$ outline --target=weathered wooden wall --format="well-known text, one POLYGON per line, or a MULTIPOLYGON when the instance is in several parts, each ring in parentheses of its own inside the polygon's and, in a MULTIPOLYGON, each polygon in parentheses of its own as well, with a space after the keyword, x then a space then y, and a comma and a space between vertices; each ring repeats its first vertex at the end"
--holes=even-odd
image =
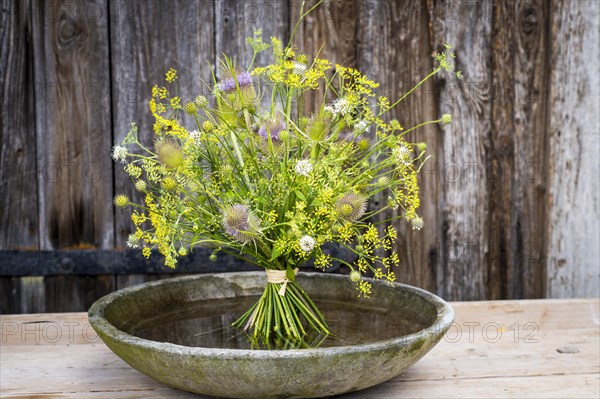
MULTIPOLYGON (((402 225, 398 247, 403 261, 397 273, 400 281, 424 287, 452 300, 588 296, 600 296, 599 69, 600 2, 593 0, 464 0, 458 1, 410 0, 328 0, 302 23, 293 43, 308 53, 316 53, 324 43, 323 55, 340 63, 359 68, 382 84, 382 93, 395 98, 433 68, 431 54, 448 41, 456 47, 458 67, 465 73, 462 81, 443 76, 427 84, 392 115, 406 126, 448 112, 456 116, 452 126, 430 126, 411 135, 412 141, 426 141, 432 158, 421 172, 423 229, 417 233, 402 225)), ((0 164, 0 256, 0 313, 84 310, 96 297, 120 287, 160 277, 153 262, 152 274, 142 273, 144 264, 119 253, 104 264, 101 255, 91 257, 84 251, 122 250, 130 228, 126 213, 113 209, 111 197, 118 191, 137 196, 122 172, 110 162, 111 146, 122 139, 131 121, 139 121, 145 140, 151 140, 146 107, 150 84, 159 81, 168 67, 178 68, 184 99, 204 90, 199 79, 210 80, 210 70, 220 53, 236 54, 241 65, 249 61, 244 39, 260 26, 265 34, 289 38, 300 0, 178 0, 174 1, 86 0, 2 0, 0 10, 0 164), (33 261, 38 270, 18 264, 33 261), (91 263, 72 267, 73 261, 91 263)), ((213 266, 203 263, 194 270, 207 271, 213 266)), ((230 262, 219 271, 238 267, 230 262)))

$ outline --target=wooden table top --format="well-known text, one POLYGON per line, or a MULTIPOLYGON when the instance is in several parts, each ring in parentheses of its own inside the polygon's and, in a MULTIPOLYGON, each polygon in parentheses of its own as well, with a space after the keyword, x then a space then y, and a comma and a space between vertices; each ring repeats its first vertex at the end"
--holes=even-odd
MULTIPOLYGON (((446 398, 600 398, 600 299, 572 299, 469 302, 453 303, 456 311, 456 321, 439 344, 421 360, 396 378, 370 389, 340 396, 345 399, 446 398)), ((59 397, 74 398, 202 398, 163 385, 136 371, 111 352, 99 339, 88 323, 86 313, 62 313, 54 314, 0 315, 1 330, 0 353, 0 397, 36 398, 59 397)))

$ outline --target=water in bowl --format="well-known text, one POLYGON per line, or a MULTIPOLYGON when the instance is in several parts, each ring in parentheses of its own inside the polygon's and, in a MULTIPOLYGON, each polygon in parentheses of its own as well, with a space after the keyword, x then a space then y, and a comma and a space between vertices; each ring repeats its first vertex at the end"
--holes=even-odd
MULTIPOLYGON (((170 343, 193 347, 240 349, 249 349, 253 346, 245 333, 230 326, 241 315, 240 310, 248 308, 259 298, 255 297, 240 297, 187 303, 174 308, 155 310, 153 314, 136 315, 120 328, 135 336, 154 341, 170 343)), ((347 303, 316 301, 317 305, 324 314, 333 335, 326 337, 309 337, 306 342, 323 347, 329 347, 362 344, 396 338, 417 332, 426 326, 415 321, 413 316, 410 321, 401 311, 391 313, 385 309, 351 305, 347 303)))

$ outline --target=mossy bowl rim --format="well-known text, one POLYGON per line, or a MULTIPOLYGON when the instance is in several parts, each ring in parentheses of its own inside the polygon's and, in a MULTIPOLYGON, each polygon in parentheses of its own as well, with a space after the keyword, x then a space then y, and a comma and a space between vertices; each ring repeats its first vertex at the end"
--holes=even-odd
MULTIPOLYGON (((435 336, 445 333, 455 319, 455 313, 453 307, 441 298, 434 294, 423 289, 406 284, 396 282, 391 285, 419 296, 434 306, 437 311, 437 317, 432 323, 417 332, 390 339, 355 345, 344 345, 320 348, 292 349, 279 350, 275 349, 243 349, 221 348, 195 347, 146 339, 133 335, 118 328, 105 318, 105 309, 114 301, 129 294, 139 291, 190 280, 215 277, 217 278, 241 276, 254 277, 262 277, 266 273, 258 271, 245 272, 207 273, 189 276, 184 276, 148 282, 124 288, 106 295, 95 302, 88 311, 88 318, 92 326, 98 333, 106 335, 117 341, 127 342, 128 344, 155 350, 159 349, 173 353, 189 352, 209 357, 214 355, 222 358, 250 359, 311 357, 317 354, 321 356, 334 355, 341 353, 350 353, 369 352, 388 349, 392 347, 403 346, 410 342, 414 342, 424 337, 435 336)), ((309 272, 302 272, 302 276, 310 278, 323 278, 347 281, 348 277, 343 275, 309 272)), ((389 286, 390 284, 381 281, 366 279, 373 284, 374 291, 382 285, 389 286)))

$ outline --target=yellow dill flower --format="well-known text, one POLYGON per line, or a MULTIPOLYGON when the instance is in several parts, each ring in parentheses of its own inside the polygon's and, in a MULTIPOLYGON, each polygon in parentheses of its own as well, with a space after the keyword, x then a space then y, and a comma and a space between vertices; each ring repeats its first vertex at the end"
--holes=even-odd
POLYGON ((370 224, 367 230, 363 235, 364 240, 369 243, 373 244, 379 240, 379 234, 377 229, 374 225, 370 224))
POLYGON ((167 71, 166 76, 166 81, 169 83, 171 83, 177 79, 177 73, 175 69, 171 68, 167 71))
POLYGON ((394 282, 396 280, 396 276, 394 272, 393 271, 389 271, 386 276, 387 280, 391 282, 394 282))
POLYGON ((174 109, 181 109, 181 98, 177 96, 170 98, 170 106, 174 109))
POLYGON ((357 288, 359 292, 359 297, 362 296, 366 298, 370 297, 372 289, 372 285, 368 282, 364 280, 361 280, 357 288))
POLYGON ((169 176, 166 176, 162 181, 162 186, 165 190, 170 191, 175 190, 177 187, 177 182, 173 177, 169 176))
POLYGON ((170 256, 165 256, 165 266, 169 267, 170 268, 175 268, 176 266, 176 259, 169 255, 170 256))
POLYGON ((352 224, 350 223, 344 223, 343 225, 339 227, 338 232, 338 239, 343 242, 347 242, 346 243, 351 241, 354 235, 354 231, 352 228, 352 224))
POLYGON ((356 265, 358 269, 361 273, 365 273, 369 267, 369 265, 365 258, 362 257, 357 260, 356 265))
POLYGON ((134 178, 138 178, 140 177, 142 173, 142 169, 139 167, 133 164, 129 164, 124 168, 126 173, 130 176, 134 178))
POLYGON ((149 247, 144 247, 142 250, 143 257, 144 256, 147 260, 150 256, 152 251, 151 250, 149 247))
POLYGON ((131 219, 135 226, 138 226, 144 223, 147 219, 147 218, 144 213, 140 214, 139 212, 135 211, 133 211, 131 215, 131 219))
POLYGON ((317 268, 321 269, 325 269, 331 266, 331 255, 322 253, 318 255, 317 255, 315 259, 314 266, 317 268))
POLYGON ((168 90, 164 87, 160 87, 162 88, 158 88, 158 97, 161 99, 166 99, 168 96, 168 90))

